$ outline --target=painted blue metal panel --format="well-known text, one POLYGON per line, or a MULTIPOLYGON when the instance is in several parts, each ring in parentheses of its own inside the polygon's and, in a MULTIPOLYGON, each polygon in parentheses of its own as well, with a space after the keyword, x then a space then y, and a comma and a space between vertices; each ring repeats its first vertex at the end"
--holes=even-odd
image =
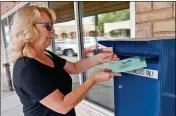
POLYGON ((146 59, 147 65, 146 69, 158 70, 158 79, 154 79, 126 73, 122 73, 122 77, 115 77, 114 82, 115 116, 175 116, 175 104, 174 106, 175 100, 175 59, 175 39, 152 40, 148 40, 142 41, 144 40, 133 41, 129 40, 111 41, 105 40, 107 41, 99 41, 99 43, 105 46, 109 47, 113 47, 113 51, 122 59, 135 56, 145 57, 146 59))

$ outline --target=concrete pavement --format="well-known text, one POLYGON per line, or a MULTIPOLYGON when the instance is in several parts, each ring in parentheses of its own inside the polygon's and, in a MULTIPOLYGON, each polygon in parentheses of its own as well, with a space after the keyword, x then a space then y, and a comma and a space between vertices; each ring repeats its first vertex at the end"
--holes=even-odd
POLYGON ((9 92, 8 89, 7 82, 6 78, 5 73, 4 71, 1 71, 1 116, 23 116, 22 105, 20 102, 19 98, 18 97, 15 92, 16 91, 9 92))
POLYGON ((15 93, 16 92, 11 92, 14 93, 8 96, 2 97, 1 98, 1 116, 23 116, 22 105, 20 102, 19 98, 18 97, 15 93))

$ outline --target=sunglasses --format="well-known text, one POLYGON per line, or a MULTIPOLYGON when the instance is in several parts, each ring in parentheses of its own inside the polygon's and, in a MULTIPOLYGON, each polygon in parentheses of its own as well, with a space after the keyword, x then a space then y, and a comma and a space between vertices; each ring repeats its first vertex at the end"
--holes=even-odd
POLYGON ((49 30, 50 32, 53 27, 53 23, 48 21, 46 22, 38 22, 35 24, 45 24, 43 25, 47 28, 48 32, 49 30))

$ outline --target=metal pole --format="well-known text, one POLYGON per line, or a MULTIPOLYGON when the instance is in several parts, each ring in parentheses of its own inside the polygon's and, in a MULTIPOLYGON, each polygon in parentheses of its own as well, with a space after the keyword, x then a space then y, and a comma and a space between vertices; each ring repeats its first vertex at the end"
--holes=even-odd
POLYGON ((5 39, 4 34, 5 36, 4 32, 3 23, 1 26, 1 33, 2 31, 1 36, 1 38, 2 42, 1 40, 2 44, 5 54, 4 53, 5 58, 5 62, 7 62, 3 64, 4 69, 5 67, 6 74, 7 82, 9 89, 9 91, 13 91, 13 89, 11 77, 10 70, 10 66, 8 62, 8 58, 6 57, 8 57, 6 51, 7 53, 5 45, 5 39))
POLYGON ((14 90, 12 84, 11 76, 10 71, 10 67, 9 63, 4 63, 3 66, 5 68, 6 74, 7 82, 9 89, 9 91, 13 91, 14 90))
MULTIPOLYGON (((78 50, 79 50, 78 54, 78 58, 79 60, 83 58, 85 58, 84 52, 84 48, 83 33, 82 18, 83 4, 82 2, 74 1, 74 12, 75 16, 76 28, 76 33, 77 31, 76 36, 78 38, 77 40, 78 50)), ((79 74, 80 85, 81 84, 83 83, 83 77, 85 77, 85 73, 81 73, 83 74, 79 74)))

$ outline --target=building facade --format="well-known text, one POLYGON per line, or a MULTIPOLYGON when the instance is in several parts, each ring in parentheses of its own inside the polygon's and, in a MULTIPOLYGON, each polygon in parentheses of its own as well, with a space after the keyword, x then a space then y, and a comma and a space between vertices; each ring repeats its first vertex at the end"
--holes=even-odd
MULTIPOLYGON (((94 55, 92 49, 97 48, 97 40, 106 39, 142 39, 155 38, 155 39, 175 37, 175 2, 109 2, 72 2, 74 1, 63 2, 57 1, 59 2, 1 2, 1 23, 2 21, 1 30, 1 63, 5 63, 8 62, 8 45, 12 38, 11 37, 10 25, 12 20, 13 20, 13 16, 18 9, 26 5, 33 5, 44 6, 52 9, 56 12, 57 19, 54 25, 55 33, 56 33, 52 44, 48 49, 54 52, 59 56, 64 58, 70 61, 75 62, 80 59, 94 55)), ((109 80, 109 81, 100 83, 94 86, 87 94, 82 102, 76 106, 76 113, 81 116, 114 116, 114 104, 113 79, 109 80)), ((73 89, 78 86, 86 80, 94 73, 99 70, 102 66, 98 65, 86 71, 85 73, 77 75, 72 75, 72 83, 73 89)))

